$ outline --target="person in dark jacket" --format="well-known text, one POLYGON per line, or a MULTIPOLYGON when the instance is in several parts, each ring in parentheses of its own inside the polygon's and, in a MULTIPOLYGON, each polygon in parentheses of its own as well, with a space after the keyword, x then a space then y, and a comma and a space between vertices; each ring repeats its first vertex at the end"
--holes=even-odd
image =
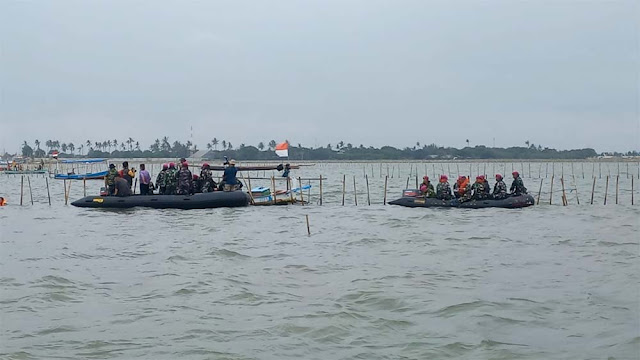
POLYGON ((180 195, 189 195, 192 193, 193 185, 193 176, 188 168, 188 164, 186 160, 181 164, 181 168, 176 175, 178 184, 177 187, 177 193, 180 195))
POLYGON ((508 197, 506 184, 504 183, 503 178, 501 174, 497 174, 495 175, 496 183, 494 186, 493 193, 493 198, 499 200, 508 197))
POLYGON ((224 191, 232 191, 236 190, 238 185, 237 174, 237 169, 235 166, 235 160, 231 159, 228 163, 228 167, 224 170, 222 181, 221 183, 224 191))
POLYGON ((527 194, 527 190, 523 183, 522 179, 520 177, 518 172, 514 171, 512 174, 514 179, 511 186, 510 190, 513 195, 518 196, 522 194, 527 194))
POLYGON ((115 196, 124 197, 129 196, 132 194, 131 189, 127 181, 122 177, 121 177, 119 173, 115 178, 115 190, 114 194, 115 196))

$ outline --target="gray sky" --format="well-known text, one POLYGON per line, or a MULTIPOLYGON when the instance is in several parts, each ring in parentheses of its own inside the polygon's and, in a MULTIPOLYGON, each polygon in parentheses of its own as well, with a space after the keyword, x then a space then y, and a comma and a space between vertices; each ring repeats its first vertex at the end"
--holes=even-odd
POLYGON ((189 140, 192 125, 194 142, 201 148, 214 137, 231 141, 234 145, 287 140, 309 146, 333 144, 341 140, 355 144, 411 146, 417 141, 461 148, 467 138, 474 144, 505 146, 523 145, 526 140, 558 149, 592 147, 599 151, 640 149, 640 6, 638 1, 426 1, 384 1, 360 0, 286 1, 22 1, 0 0, 0 150, 16 151, 23 140, 92 141, 133 137, 147 148, 154 139, 167 135, 172 140, 189 140))

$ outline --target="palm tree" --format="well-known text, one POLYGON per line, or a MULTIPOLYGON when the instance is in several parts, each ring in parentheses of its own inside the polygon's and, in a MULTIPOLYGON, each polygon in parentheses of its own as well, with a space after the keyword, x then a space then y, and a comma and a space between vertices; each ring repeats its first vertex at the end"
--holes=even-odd
POLYGON ((466 139, 467 147, 469 147, 469 139, 466 139))
POLYGON ((129 137, 127 141, 125 142, 127 142, 129 146, 129 150, 131 151, 133 150, 133 146, 134 140, 133 138, 129 137))
POLYGON ((86 143, 85 143, 88 148, 91 148, 91 142, 90 140, 86 140, 86 143))
POLYGON ((107 146, 109 150, 109 152, 111 152, 112 142, 111 140, 107 140, 107 146))
POLYGON ((161 145, 161 149, 164 151, 170 151, 171 149, 170 142, 169 144, 169 139, 166 135, 165 137, 163 137, 161 145))
POLYGON ((420 142, 418 142, 420 141, 416 142, 416 147, 418 147, 419 149, 420 145, 420 142))
POLYGON ((215 150, 217 150, 217 146, 219 142, 218 142, 217 138, 214 137, 213 141, 212 139, 212 146, 213 146, 215 150))
POLYGON ((527 144, 527 149, 529 147, 530 143, 530 142, 528 139, 527 141, 525 141, 526 146, 527 144))
POLYGON ((40 150, 40 141, 36 139, 35 142, 35 143, 37 150, 40 150))
POLYGON ((344 141, 340 141, 336 146, 337 149, 339 149, 343 147, 344 147, 344 141))
POLYGON ((140 151, 140 146, 138 141, 136 141, 135 145, 135 149, 139 151, 140 151))
POLYGON ((116 139, 115 138, 112 142, 115 149, 116 151, 118 147, 118 140, 116 139))
POLYGON ((212 146, 211 143, 207 143, 206 146, 208 150, 211 150, 212 146))
POLYGON ((61 148, 62 148, 62 152, 66 152, 67 151, 67 147, 68 148, 66 143, 62 143, 61 148))
POLYGON ((265 146, 263 142, 259 142, 258 146, 257 146, 260 151, 262 151, 263 150, 265 146))
POLYGON ((74 144, 70 142, 67 146, 68 146, 69 150, 70 150, 72 155, 73 155, 75 149, 75 145, 74 144))
POLYGON ((268 142, 269 149, 275 149, 275 148, 277 144, 275 141, 276 140, 270 140, 269 144, 268 142))
POLYGON ((226 144, 227 146, 227 144, 226 140, 222 140, 221 145, 222 143, 223 150, 227 148, 226 144))
POLYGON ((121 151, 125 151, 126 149, 126 147, 124 143, 120 143, 121 149, 121 151))
POLYGON ((101 149, 101 142, 96 141, 95 144, 94 143, 96 149, 99 150, 101 149))
POLYGON ((79 148, 80 155, 84 155, 83 154, 84 145, 82 143, 79 147, 79 148))
POLYGON ((229 142, 227 143, 228 147, 229 150, 233 149, 233 145, 229 142))

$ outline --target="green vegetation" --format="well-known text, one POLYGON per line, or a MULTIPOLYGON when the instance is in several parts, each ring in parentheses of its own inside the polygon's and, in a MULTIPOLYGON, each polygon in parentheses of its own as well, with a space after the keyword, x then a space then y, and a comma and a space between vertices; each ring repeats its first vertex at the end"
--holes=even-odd
MULTIPOLYGON (((583 159, 599 156, 594 149, 557 150, 548 148, 525 141, 526 146, 520 147, 498 148, 479 145, 473 147, 467 146, 461 149, 438 146, 434 144, 420 146, 419 142, 412 147, 402 149, 386 146, 380 148, 357 146, 341 141, 334 146, 329 144, 323 147, 313 148, 290 144, 289 154, 291 160, 385 160, 466 159, 583 159)), ((198 147, 189 141, 183 143, 179 141, 170 142, 167 136, 157 140, 146 150, 142 150, 139 142, 131 138, 121 141, 115 140, 94 141, 88 140, 77 147, 72 143, 61 143, 57 140, 48 140, 44 143, 46 150, 41 149, 40 140, 34 140, 35 148, 24 141, 21 155, 28 157, 43 157, 55 151, 59 151, 61 157, 120 158, 173 158, 188 157, 198 151, 198 147)), ((213 138, 206 146, 208 151, 204 158, 220 159, 226 156, 239 160, 274 160, 279 159, 274 152, 276 141, 260 142, 255 146, 240 144, 236 149, 230 141, 213 138)), ((639 156, 638 151, 630 151, 624 154, 618 153, 602 155, 623 156, 639 156)))

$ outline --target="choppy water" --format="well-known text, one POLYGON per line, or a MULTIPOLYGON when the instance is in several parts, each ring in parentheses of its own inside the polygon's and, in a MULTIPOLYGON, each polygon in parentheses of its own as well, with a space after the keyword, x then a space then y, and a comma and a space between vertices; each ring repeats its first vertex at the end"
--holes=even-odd
MULTIPOLYGON (((369 179, 373 205, 367 207, 362 165, 328 164, 304 170, 302 176, 325 175, 323 205, 186 211, 139 209, 123 211, 103 211, 63 206, 62 183, 50 180, 53 205, 48 207, 43 178, 31 178, 36 205, 18 206, 20 177, 0 177, 0 194, 10 194, 10 205, 0 210, 0 358, 15 359, 67 358, 234 359, 638 359, 640 351, 639 206, 630 206, 630 192, 620 193, 620 205, 602 205, 602 192, 596 194, 595 205, 587 205, 592 179, 576 180, 585 197, 578 206, 571 192, 569 207, 560 206, 560 196, 551 204, 516 210, 411 209, 381 205, 383 181, 377 172, 369 179), (347 174, 347 206, 341 207, 342 174, 347 174), (352 175, 357 175, 359 207, 354 207, 352 175), (312 236, 307 236, 304 216, 309 214, 312 236)), ((408 170, 406 175, 389 179, 389 199, 394 199, 405 185, 408 170)), ((82 195, 82 182, 72 184, 72 200, 82 195)), ((538 179, 525 177, 526 185, 537 192, 538 179)), ((623 177, 619 188, 627 188, 630 180, 623 177)), ((312 202, 317 203, 318 189, 314 187, 312 202)), ((92 181, 89 193, 100 185, 92 181)))

